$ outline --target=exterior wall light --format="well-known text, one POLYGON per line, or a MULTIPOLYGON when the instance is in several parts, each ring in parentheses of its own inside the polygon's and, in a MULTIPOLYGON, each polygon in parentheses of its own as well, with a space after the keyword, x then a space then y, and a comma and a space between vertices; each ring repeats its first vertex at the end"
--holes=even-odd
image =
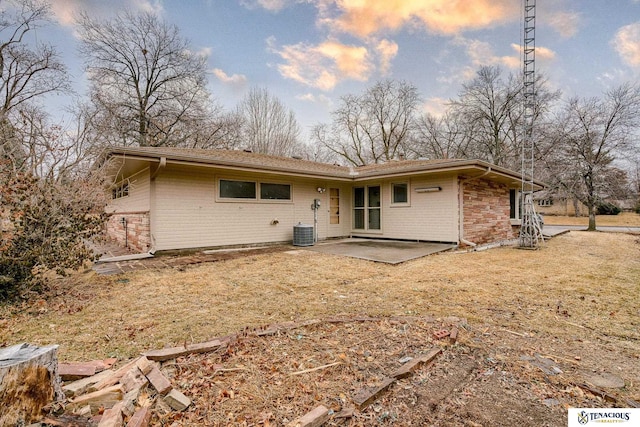
POLYGON ((423 187, 417 188, 414 190, 418 193, 422 193, 435 192, 442 191, 442 188, 439 186, 436 186, 432 187, 423 187))

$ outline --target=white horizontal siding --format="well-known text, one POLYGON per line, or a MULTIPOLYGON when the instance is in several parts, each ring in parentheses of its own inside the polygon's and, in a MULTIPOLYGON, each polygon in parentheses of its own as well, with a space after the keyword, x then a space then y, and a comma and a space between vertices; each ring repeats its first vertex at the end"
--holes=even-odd
POLYGON ((129 196, 111 200, 106 207, 106 212, 111 213, 142 212, 148 212, 150 208, 150 176, 149 169, 147 168, 129 177, 129 196))
POLYGON ((371 185, 382 184, 382 228, 381 232, 364 233, 360 231, 354 231, 353 235, 370 235, 374 237, 415 240, 456 242, 458 233, 458 200, 457 177, 449 175, 437 177, 413 177, 409 179, 401 179, 386 180, 382 182, 372 182, 371 185), (409 204, 405 206, 393 206, 391 183, 409 182, 409 204), (441 186, 442 191, 421 193, 416 192, 416 188, 441 186))
MULTIPOLYGON (((293 237, 293 226, 299 223, 313 224, 313 212, 310 207, 314 198, 321 198, 327 193, 320 195, 317 191, 317 187, 323 187, 326 183, 310 180, 297 180, 274 176, 256 174, 230 175, 226 172, 207 168, 191 168, 167 167, 155 180, 155 192, 153 236, 156 250, 163 250, 286 241, 291 241, 293 237), (219 178, 228 179, 241 179, 262 182, 273 182, 290 183, 292 187, 292 202, 241 201, 220 200, 216 198, 217 182, 219 178), (278 223, 272 224, 276 219, 278 223)), ((319 212, 319 238, 326 236, 327 211, 322 208, 319 212)))

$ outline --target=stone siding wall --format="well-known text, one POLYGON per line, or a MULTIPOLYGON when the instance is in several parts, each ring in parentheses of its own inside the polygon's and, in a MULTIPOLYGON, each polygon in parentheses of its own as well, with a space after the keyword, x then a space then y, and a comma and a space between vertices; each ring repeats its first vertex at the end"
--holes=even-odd
POLYGON ((510 208, 509 189, 505 184, 479 179, 463 183, 463 223, 464 239, 477 244, 484 244, 517 238, 518 228, 511 225, 510 216, 510 208))
POLYGON ((148 252, 151 246, 150 225, 150 219, 149 212, 122 212, 112 214, 107 221, 106 232, 107 236, 122 245, 140 252, 148 252), (123 221, 123 217, 126 221, 126 226, 123 221))

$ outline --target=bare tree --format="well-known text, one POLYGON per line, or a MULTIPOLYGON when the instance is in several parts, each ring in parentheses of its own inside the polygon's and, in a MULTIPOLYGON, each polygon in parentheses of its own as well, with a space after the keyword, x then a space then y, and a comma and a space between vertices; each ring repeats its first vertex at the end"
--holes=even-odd
POLYGON ((45 95, 68 90, 68 82, 65 67, 59 60, 56 51, 52 46, 34 41, 29 38, 32 32, 47 22, 49 10, 47 4, 34 0, 24 0, 5 3, 0 13, 0 136, 2 140, 0 151, 0 158, 9 159, 13 169, 21 169, 27 155, 16 129, 16 123, 21 124, 23 114, 33 111, 35 103, 45 95))
POLYGON ((101 122, 110 128, 122 144, 146 146, 181 145, 186 137, 184 130, 178 132, 181 125, 188 123, 192 126, 198 126, 204 112, 208 110, 209 95, 206 89, 206 58, 192 51, 187 40, 180 36, 178 28, 163 21, 151 13, 135 14, 128 11, 119 14, 112 20, 99 21, 84 13, 79 20, 80 51, 86 59, 86 67, 92 86, 92 98, 101 110, 101 122))
POLYGON ((369 88, 362 95, 346 95, 341 98, 341 105, 333 114, 332 124, 319 124, 313 130, 313 136, 315 140, 353 165, 362 165, 392 160, 406 153, 411 131, 414 127, 416 118, 415 114, 420 98, 416 87, 406 82, 391 80, 384 80, 369 88))
MULTIPOLYGON (((469 82, 464 83, 458 99, 451 102, 451 107, 455 112, 457 117, 461 117, 466 121, 470 139, 469 145, 474 156, 498 165, 516 169, 520 167, 523 127, 523 86, 521 78, 510 74, 505 80, 499 66, 484 66, 479 69, 475 78, 469 82)), ((535 121, 540 122, 560 95, 559 91, 554 92, 549 90, 544 75, 537 75, 535 84, 536 92, 535 121)))
POLYGON ((450 109, 443 116, 438 117, 428 114, 421 116, 417 123, 414 143, 410 145, 410 150, 413 151, 416 157, 423 157, 435 159, 471 158, 475 157, 471 143, 473 132, 473 128, 456 110, 450 109))
POLYGON ((556 147, 554 155, 547 157, 546 162, 552 184, 566 191, 588 207, 589 218, 589 230, 596 230, 596 207, 609 196, 617 196, 626 183, 621 180, 624 173, 613 164, 616 159, 629 153, 635 140, 640 119, 640 87, 626 84, 605 93, 604 98, 571 99, 558 114, 554 130, 548 137, 548 143, 556 147))
POLYGON ((475 78, 469 82, 463 84, 459 99, 452 102, 452 106, 460 115, 464 116, 474 130, 471 136, 472 144, 485 160, 500 166, 513 166, 518 163, 519 149, 518 136, 519 116, 522 109, 520 95, 521 87, 518 81, 511 75, 506 82, 502 78, 502 70, 496 66, 484 66, 479 69, 475 78))
POLYGON ((190 138, 184 138, 188 143, 183 145, 192 148, 217 149, 224 149, 228 150, 233 149, 243 148, 242 135, 241 136, 243 120, 241 116, 235 111, 228 112, 216 111, 202 118, 198 126, 186 126, 191 133, 190 138))
POLYGON ((68 90, 68 83, 65 66, 59 61, 56 51, 52 46, 38 42, 30 45, 26 42, 27 35, 47 22, 49 10, 47 4, 34 0, 23 0, 18 2, 11 2, 9 7, 0 11, 0 94, 0 117, 5 118, 10 111, 17 107, 51 92, 58 92, 68 90))
POLYGON ((238 115, 242 118, 241 129, 242 140, 247 147, 255 152, 283 156, 290 156, 298 149, 300 128, 292 110, 288 110, 277 97, 269 93, 267 89, 252 88, 240 103, 238 107, 238 115))

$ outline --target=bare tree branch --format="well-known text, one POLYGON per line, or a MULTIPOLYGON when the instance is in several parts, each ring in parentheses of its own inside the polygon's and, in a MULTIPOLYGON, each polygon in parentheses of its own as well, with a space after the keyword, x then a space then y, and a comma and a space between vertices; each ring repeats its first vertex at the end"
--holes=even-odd
POLYGON ((80 20, 80 51, 86 58, 86 67, 92 86, 93 100, 101 110, 103 126, 110 127, 124 145, 156 146, 193 144, 185 130, 185 123, 197 127, 204 118, 203 112, 209 110, 209 95, 206 89, 206 58, 190 49, 188 41, 180 36, 178 28, 162 21, 152 13, 135 14, 129 11, 118 14, 113 20, 100 21, 83 14, 80 20))

